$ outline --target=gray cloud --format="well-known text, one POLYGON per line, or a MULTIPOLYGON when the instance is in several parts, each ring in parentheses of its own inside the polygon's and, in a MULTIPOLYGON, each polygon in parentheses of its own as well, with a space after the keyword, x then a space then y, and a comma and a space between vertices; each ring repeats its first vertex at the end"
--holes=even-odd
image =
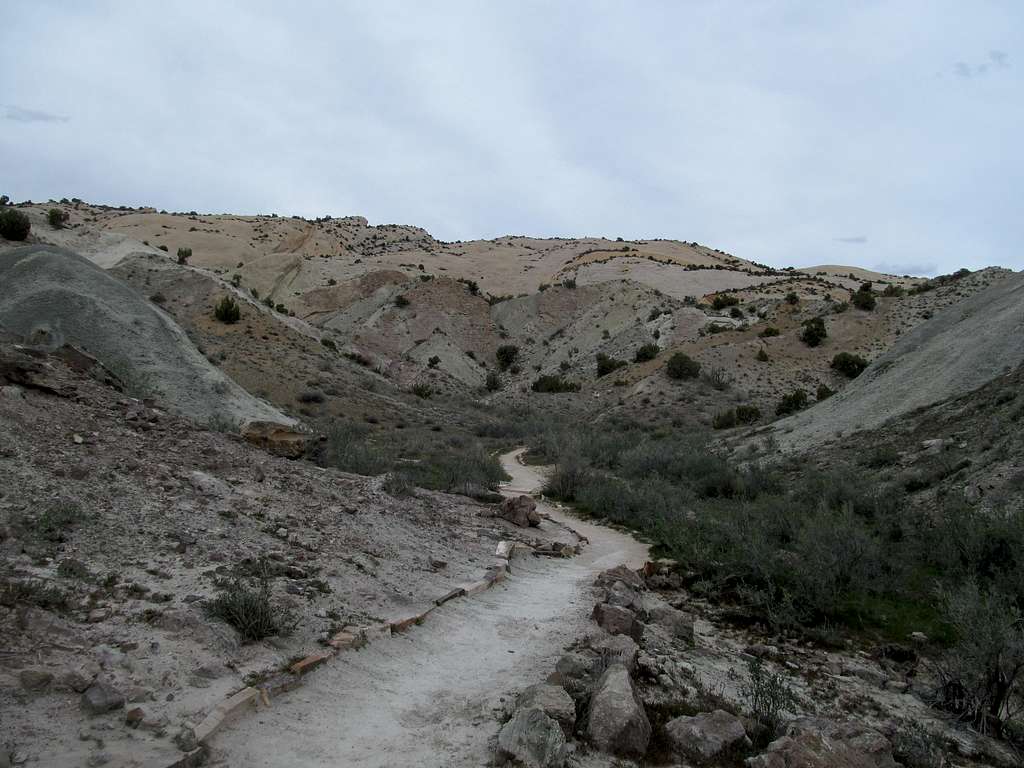
POLYGON ((838 237, 833 239, 837 242, 848 244, 866 244, 869 239, 865 236, 849 236, 845 237, 838 237))
POLYGON ((59 115, 39 110, 28 109, 13 105, 3 105, 4 119, 20 122, 30 123, 33 122, 67 122, 71 119, 66 116, 59 115))
POLYGON ((14 0, 5 6, 5 42, 0 48, 0 92, 4 103, 55 110, 0 107, 2 192, 16 199, 78 197, 98 202, 184 210, 366 215, 373 223, 414 223, 447 240, 518 234, 694 239, 757 261, 782 266, 871 260, 952 270, 998 263, 1024 268, 1024 220, 1016 210, 1024 180, 1024 153, 1018 152, 1024 70, 1009 63, 1024 22, 1024 3, 978 4, 966 15, 950 0, 805 5, 793 0, 733 7, 712 3, 523 0, 513 3, 310 0, 303 15, 271 0, 126 4, 115 0, 70 4, 54 0, 14 0), (932 65, 961 58, 972 80, 930 77, 932 65), (851 222, 870 235, 870 244, 843 242, 851 222), (40 118, 73 116, 74 130, 40 118))

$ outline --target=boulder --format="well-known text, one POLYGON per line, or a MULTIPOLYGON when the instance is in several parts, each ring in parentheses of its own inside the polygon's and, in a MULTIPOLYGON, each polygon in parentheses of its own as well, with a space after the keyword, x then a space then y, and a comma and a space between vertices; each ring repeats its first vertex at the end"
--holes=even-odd
POLYGON ((110 684, 100 681, 96 681, 85 690, 81 699, 83 707, 91 714, 100 714, 123 707, 125 703, 125 696, 110 684))
POLYGON ((662 627, 674 638, 683 640, 689 644, 694 644, 694 620, 691 615, 679 610, 659 601, 654 606, 649 606, 645 612, 647 621, 662 627))
POLYGON ((629 609, 603 603, 598 603, 593 610, 592 617, 597 624, 611 635, 626 635, 638 642, 642 636, 643 626, 636 618, 635 614, 629 609))
POLYGON ((639 650, 638 644, 629 635, 614 635, 604 638, 591 646, 599 654, 609 663, 620 663, 626 666, 632 675, 636 667, 639 650))
POLYGON ((605 592, 605 602, 611 605, 626 608, 633 611, 640 611, 643 606, 642 599, 639 592, 620 580, 616 580, 605 592))
POLYGON ((590 651, 575 651, 563 655, 556 664, 555 669, 546 679, 549 684, 562 686, 575 701, 584 701, 589 697, 592 686, 596 666, 599 659, 598 654, 590 651))
POLYGON ((751 743, 739 718, 723 710, 716 710, 710 713, 705 713, 692 717, 682 716, 674 719, 665 724, 665 735, 673 750, 682 757, 705 761, 713 760, 730 753, 751 747, 751 743))
POLYGON ((744 763, 749 768, 790 768, 795 765, 804 768, 898 768, 893 756, 891 743, 881 733, 855 722, 838 722, 815 718, 798 718, 787 727, 785 736, 769 744, 767 751, 761 755, 749 759, 744 763))
POLYGON ((222 498, 231 495, 232 491, 231 486, 226 482, 201 471, 196 470, 191 472, 188 479, 191 486, 197 491, 205 496, 218 497, 222 498))
POLYGON ((24 669, 19 674, 19 679, 23 688, 30 691, 41 691, 48 688, 53 679, 53 675, 45 670, 33 669, 24 669))
POLYGON ((519 496, 505 499, 500 505, 498 515, 502 518, 519 527, 539 526, 541 517, 536 508, 536 503, 530 496, 521 495, 519 496))
POLYGON ((575 726, 576 714, 575 703, 563 686, 546 683, 533 685, 525 689, 520 695, 517 701, 517 709, 539 709, 558 723, 567 738, 571 737, 575 726))
POLYGON ((249 442, 261 448, 271 454, 291 459, 297 459, 303 457, 307 451, 310 440, 310 436, 283 425, 265 421, 253 421, 245 425, 241 432, 242 437, 249 442))
POLYGON ((621 581, 633 589, 638 591, 643 590, 645 586, 643 579, 640 574, 624 565, 619 565, 614 568, 606 570, 599 574, 595 582, 598 587, 610 588, 617 581, 621 581))
POLYGON ((503 756, 513 758, 529 768, 560 768, 564 765, 566 754, 566 745, 564 733, 559 724, 540 709, 534 708, 520 709, 516 711, 512 718, 501 729, 498 736, 498 750, 503 756))
POLYGON ((611 664, 600 678, 591 698, 586 733, 588 739, 598 750, 623 757, 642 757, 646 752, 651 734, 651 726, 634 687, 628 669, 622 664, 611 664))

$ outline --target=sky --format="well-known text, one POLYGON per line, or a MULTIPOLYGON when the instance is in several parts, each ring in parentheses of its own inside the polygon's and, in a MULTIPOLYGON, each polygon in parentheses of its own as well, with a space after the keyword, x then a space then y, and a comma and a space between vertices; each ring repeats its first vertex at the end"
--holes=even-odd
POLYGON ((507 235, 669 238, 700 242, 772 266, 850 264, 904 274, 933 274, 997 264, 1024 269, 1024 3, 944 0, 827 2, 626 2, 455 2, 102 2, 86 0, 5 0, 0 39, 0 192, 17 201, 78 197, 92 202, 185 211, 367 216, 371 223, 415 224, 446 241, 507 235))

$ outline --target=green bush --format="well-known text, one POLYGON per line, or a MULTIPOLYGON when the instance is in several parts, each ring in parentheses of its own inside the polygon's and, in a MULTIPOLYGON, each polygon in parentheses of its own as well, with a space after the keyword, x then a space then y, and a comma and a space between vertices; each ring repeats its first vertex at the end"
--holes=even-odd
POLYGON ((572 382, 564 379, 559 375, 545 375, 539 377, 532 383, 531 388, 533 392, 542 393, 562 393, 579 392, 581 388, 581 384, 577 382, 572 382))
POLYGON ((866 311, 870 311, 874 309, 876 305, 876 299, 870 282, 866 282, 855 292, 851 293, 851 303, 858 309, 866 311))
POLYGON ((740 686, 740 692, 753 716, 766 730, 766 742, 772 740, 778 736, 785 712, 795 713, 799 712, 799 699, 785 678, 780 673, 771 673, 760 658, 755 657, 747 660, 747 681, 740 686))
POLYGON ((791 291, 785 295, 785 301, 790 305, 795 305, 800 301, 798 296, 795 292, 791 291))
POLYGON ((675 380, 690 379, 696 379, 700 373, 701 364, 686 354, 681 352, 677 352, 672 355, 667 362, 666 367, 666 373, 668 377, 675 380))
POLYGON ((800 336, 801 340, 809 347, 818 347, 827 336, 827 330, 824 321, 821 317, 814 317, 803 322, 803 329, 800 336))
POLYGON ((39 516, 35 525, 35 532, 40 537, 53 542, 60 542, 64 541, 71 528, 81 522, 85 516, 79 504, 71 501, 59 501, 48 506, 39 516))
POLYGON ((714 296, 711 304, 713 309, 719 310, 738 305, 739 301, 738 297, 728 294, 719 293, 714 296))
POLYGON ((485 380, 485 388, 490 392, 496 392, 502 388, 502 382, 500 374, 497 371, 491 370, 487 374, 485 380))
POLYGON ((714 414, 712 421, 713 428, 717 430, 732 428, 737 425, 736 409, 727 409, 729 410, 720 411, 714 414))
POLYGON ((418 382, 411 387, 410 392, 417 397, 423 399, 429 399, 433 394, 433 390, 431 386, 424 382, 418 382))
POLYGON ((437 367, 441 363, 441 358, 435 354, 428 359, 428 367, 432 369, 437 367))
POLYGON ((769 326, 765 328, 758 334, 760 338, 765 338, 776 337, 780 335, 780 331, 777 327, 769 326))
POLYGON ((834 356, 831 362, 830 367, 848 378, 853 379, 860 375, 868 365, 867 361, 858 355, 846 352, 841 352, 834 356))
POLYGON ((821 384, 817 387, 816 394, 816 400, 821 401, 826 399, 832 396, 835 392, 829 387, 825 384, 821 384))
POLYGON ((748 404, 742 404, 735 408, 737 422, 741 424, 747 425, 755 423, 761 418, 761 412, 756 406, 748 404))
POLYGON ((597 353, 596 358, 596 374, 598 378, 602 377, 629 364, 626 361, 609 356, 604 353, 597 353))
POLYGON ((226 324, 232 324, 238 322, 241 316, 240 308, 237 302, 230 296, 224 296, 214 308, 214 316, 217 320, 226 324))
POLYGON ((761 347, 755 357, 759 362, 769 362, 770 358, 765 348, 761 347))
POLYGON ((237 580, 225 586, 217 597, 204 606, 205 611, 209 616, 223 620, 238 630, 244 640, 252 642, 274 635, 288 635, 298 623, 297 617, 285 607, 273 604, 270 598, 270 586, 268 580, 261 580, 259 587, 255 589, 250 588, 242 580, 237 580))
POLYGON ((500 369, 504 371, 509 369, 518 359, 519 349, 516 345, 506 344, 498 347, 496 351, 496 359, 500 369))
POLYGON ((789 415, 806 407, 808 403, 808 397, 806 391, 798 388, 792 392, 782 397, 776 407, 776 414, 780 416, 789 415))
POLYGON ((5 239, 13 241, 24 241, 27 237, 31 229, 31 224, 27 215, 22 212, 12 208, 6 208, 0 212, 0 235, 5 239))
POLYGON ((404 295, 400 294, 395 297, 394 302, 395 307, 403 308, 410 305, 410 300, 404 295))
POLYGON ((182 265, 186 264, 192 255, 192 249, 187 247, 179 247, 177 250, 177 260, 178 264, 182 265))
POLYGON ((658 345, 654 343, 646 343, 636 350, 635 354, 634 361, 638 363, 652 360, 656 358, 660 351, 660 349, 658 345))
POLYGON ((62 228, 69 218, 69 214, 68 213, 56 208, 52 208, 48 210, 47 219, 50 226, 55 229, 62 228))

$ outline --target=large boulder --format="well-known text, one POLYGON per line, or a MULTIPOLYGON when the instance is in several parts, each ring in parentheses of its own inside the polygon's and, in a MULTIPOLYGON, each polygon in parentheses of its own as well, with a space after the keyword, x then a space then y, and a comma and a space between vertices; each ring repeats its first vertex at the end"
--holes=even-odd
POLYGON ((751 743, 739 718, 723 710, 716 710, 710 713, 706 713, 691 717, 683 716, 674 719, 665 724, 665 734, 674 751, 682 757, 705 761, 715 759, 750 747, 751 743))
POLYGON ((598 603, 593 610, 592 617, 597 624, 611 635, 626 635, 637 641, 641 639, 643 631, 643 625, 636 619, 636 615, 629 609, 604 603, 598 603))
POLYGON ((893 756, 891 743, 881 733, 855 722, 838 722, 815 718, 801 718, 794 721, 787 727, 786 735, 770 744, 764 754, 749 759, 744 763, 749 768, 857 768, 898 768, 893 756))
POLYGON ((596 652, 583 650, 570 652, 564 655, 557 662, 554 670, 547 678, 548 684, 557 685, 563 687, 574 701, 585 702, 591 692, 595 675, 595 670, 600 657, 596 652))
POLYGON ((566 745, 564 733, 559 723, 537 708, 520 708, 502 728, 498 737, 498 750, 503 756, 513 758, 529 768, 560 768, 564 765, 566 754, 566 745))
POLYGON ((651 735, 651 725, 637 694, 628 670, 623 664, 612 664, 604 673, 598 682, 591 699, 586 730, 587 739, 598 749, 604 752, 624 757, 641 757, 646 753, 651 735))
POLYGON ((640 611, 643 607, 643 601, 639 592, 622 581, 617 579, 610 587, 605 590, 605 597, 604 602, 613 605, 626 608, 633 611, 640 611))
POLYGON ((81 700, 83 708, 90 714, 100 714, 124 707, 126 699, 124 694, 105 681, 95 681, 83 692, 81 700))
POLYGON ((643 590, 645 586, 642 576, 637 572, 624 565, 620 565, 613 568, 601 572, 596 579, 595 584, 600 587, 609 588, 617 581, 622 581, 628 586, 635 590, 643 590))
POLYGON ((498 515, 502 518, 520 527, 539 526, 542 518, 536 509, 536 503, 530 496, 521 495, 517 497, 505 499, 500 506, 498 515))
POLYGON ((604 638, 592 645, 593 650, 600 654, 607 663, 620 663, 626 666, 631 674, 635 671, 640 646, 628 635, 619 634, 604 638))
POLYGON ((693 616, 658 600, 655 604, 648 604, 645 613, 648 623, 655 624, 665 629, 668 634, 673 638, 682 640, 692 645, 695 641, 693 616))
POLYGON ((521 693, 517 701, 517 709, 539 709, 558 723, 567 737, 571 737, 575 726, 576 714, 575 703, 565 688, 559 685, 546 683, 531 685, 521 693))
POLYGON ((310 441, 310 436, 288 426, 268 421, 252 421, 245 425, 241 431, 242 437, 249 442, 274 455, 292 459, 302 458, 306 454, 310 441))

